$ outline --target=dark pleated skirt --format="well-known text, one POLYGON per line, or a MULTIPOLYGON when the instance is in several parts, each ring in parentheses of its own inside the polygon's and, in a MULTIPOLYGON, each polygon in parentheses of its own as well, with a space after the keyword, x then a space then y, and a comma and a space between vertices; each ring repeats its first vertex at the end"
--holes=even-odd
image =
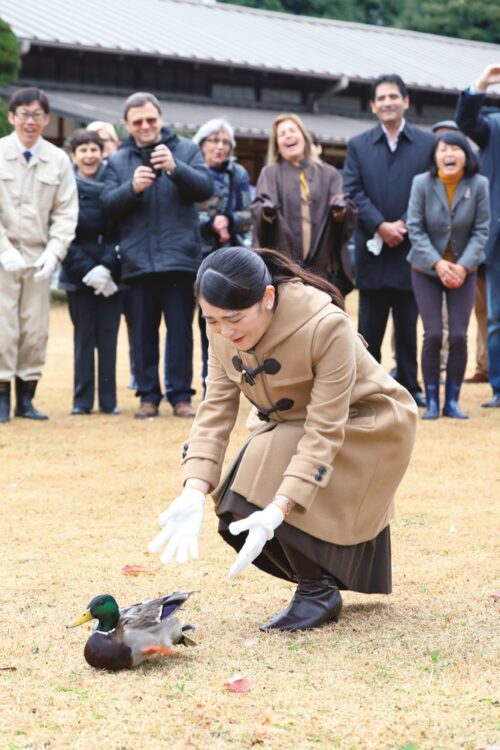
MULTIPOLYGON (((297 578, 280 543, 290 547, 321 567, 324 572, 335 578, 340 589, 365 593, 390 594, 392 589, 390 529, 386 527, 373 539, 356 545, 344 546, 320 540, 284 522, 275 531, 274 539, 267 542, 262 553, 252 563, 264 572, 289 581, 296 582, 297 578)), ((218 531, 224 540, 238 552, 246 539, 245 533, 235 536, 231 535, 228 529, 229 524, 234 520, 233 515, 247 517, 252 513, 261 509, 250 503, 243 497, 229 489, 231 480, 216 509, 219 520, 218 531)))

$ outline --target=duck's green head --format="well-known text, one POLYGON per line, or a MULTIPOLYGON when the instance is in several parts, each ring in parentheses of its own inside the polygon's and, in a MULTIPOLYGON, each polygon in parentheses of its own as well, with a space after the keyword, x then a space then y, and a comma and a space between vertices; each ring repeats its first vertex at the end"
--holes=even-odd
POLYGON ((93 619, 98 619, 98 630, 102 632, 108 632, 114 629, 118 622, 120 614, 118 605, 113 596, 105 594, 97 596, 92 599, 83 615, 79 617, 67 626, 68 628, 78 626, 93 619))

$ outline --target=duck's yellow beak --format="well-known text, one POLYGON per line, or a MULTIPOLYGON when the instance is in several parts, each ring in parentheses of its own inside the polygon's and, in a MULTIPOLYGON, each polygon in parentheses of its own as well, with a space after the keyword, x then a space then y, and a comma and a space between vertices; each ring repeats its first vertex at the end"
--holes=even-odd
POLYGON ((66 625, 67 628, 71 628, 76 627, 94 619, 94 618, 89 609, 87 609, 83 615, 77 618, 70 624, 66 625))

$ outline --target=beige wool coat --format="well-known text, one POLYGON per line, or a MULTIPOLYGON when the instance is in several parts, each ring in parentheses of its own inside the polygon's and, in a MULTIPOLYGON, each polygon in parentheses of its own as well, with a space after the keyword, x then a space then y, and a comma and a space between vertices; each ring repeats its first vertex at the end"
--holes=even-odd
POLYGON ((413 399, 407 391, 388 375, 368 352, 346 314, 332 303, 328 295, 295 279, 278 287, 278 301, 271 324, 253 351, 238 351, 228 340, 217 334, 209 334, 210 348, 206 398, 200 406, 183 454, 183 480, 194 477, 206 480, 214 490, 212 494, 217 503, 238 463, 230 488, 263 509, 277 494, 284 494, 298 504, 287 517, 287 522, 318 539, 342 545, 352 545, 372 539, 389 523, 394 513, 393 498, 410 460, 416 430, 417 410, 413 399), (250 435, 221 479, 221 469, 230 434, 238 413, 240 391, 269 419, 250 435))

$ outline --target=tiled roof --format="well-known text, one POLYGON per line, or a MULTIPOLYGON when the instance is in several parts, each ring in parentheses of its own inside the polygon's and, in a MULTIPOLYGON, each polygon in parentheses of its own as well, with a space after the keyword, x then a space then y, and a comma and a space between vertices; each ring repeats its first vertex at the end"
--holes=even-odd
POLYGON ((184 59, 309 76, 336 79, 343 75, 352 80, 367 81, 381 73, 398 72, 410 87, 456 92, 470 83, 486 66, 500 57, 500 46, 389 28, 276 13, 205 1, 186 0, 86 0, 83 4, 78 0, 0 0, 0 16, 10 24, 19 39, 38 44, 136 54, 175 59, 184 59))

